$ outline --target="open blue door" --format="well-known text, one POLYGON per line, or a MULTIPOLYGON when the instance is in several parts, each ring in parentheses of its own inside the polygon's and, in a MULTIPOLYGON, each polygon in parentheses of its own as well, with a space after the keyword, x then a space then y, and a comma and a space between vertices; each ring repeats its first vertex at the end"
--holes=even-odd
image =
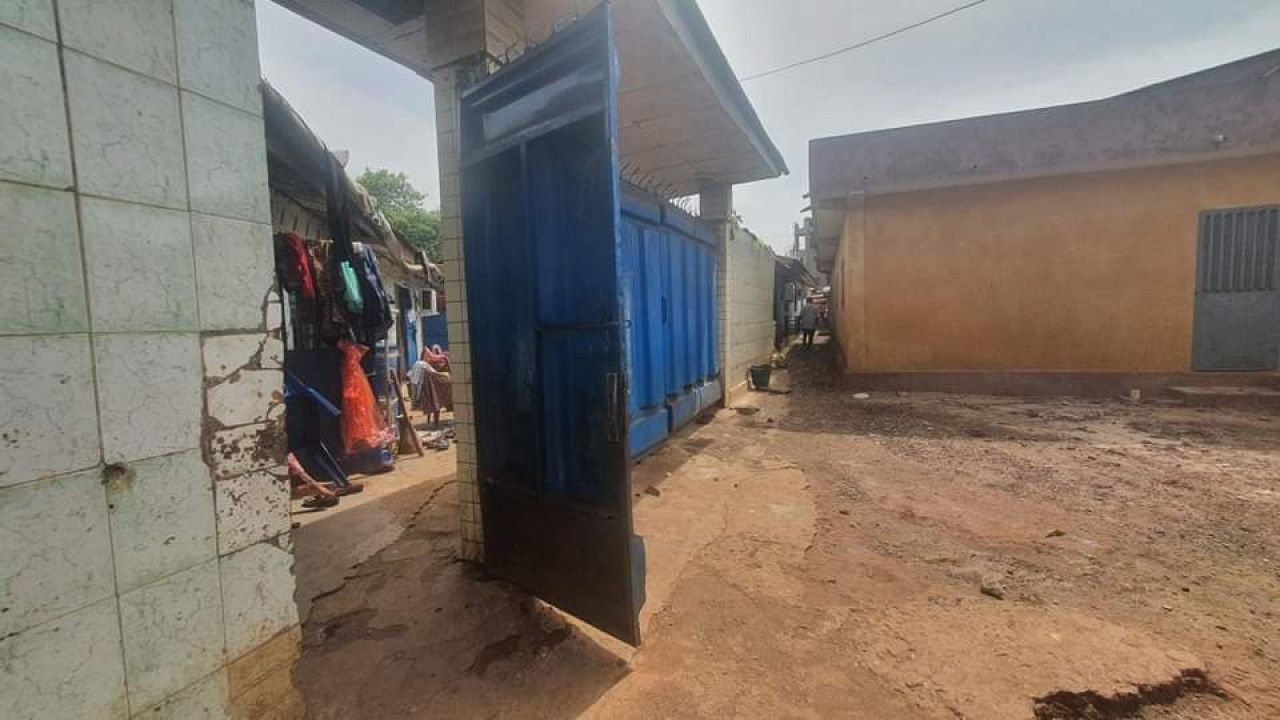
POLYGON ((610 12, 607 4, 461 95, 462 198, 478 463, 486 563, 493 573, 626 642, 639 644, 637 615, 643 600, 643 547, 633 534, 629 472, 626 354, 622 301, 616 99, 617 72, 610 12))

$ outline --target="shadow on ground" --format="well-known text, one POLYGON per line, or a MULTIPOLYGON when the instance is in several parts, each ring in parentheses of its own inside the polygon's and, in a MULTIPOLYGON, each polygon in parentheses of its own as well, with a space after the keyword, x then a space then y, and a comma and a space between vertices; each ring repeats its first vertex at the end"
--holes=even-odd
MULTIPOLYGON (((399 539, 352 570, 341 587, 316 600, 304 628, 302 655, 295 677, 312 719, 388 718, 576 717, 626 674, 625 663, 523 593, 456 559, 458 509, 455 483, 446 478, 417 492, 423 501, 399 539)), ((304 540, 298 546, 301 567, 309 550, 304 540)))

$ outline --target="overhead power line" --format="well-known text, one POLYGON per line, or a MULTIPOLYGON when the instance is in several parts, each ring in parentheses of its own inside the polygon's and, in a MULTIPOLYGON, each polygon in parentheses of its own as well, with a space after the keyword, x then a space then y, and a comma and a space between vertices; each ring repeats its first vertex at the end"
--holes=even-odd
POLYGON ((853 51, 901 34, 982 4, 988 0, 974 0, 967 3, 914 23, 896 29, 843 48, 838 49, 815 57, 799 61, 740 79, 740 82, 747 82, 787 71, 853 51))

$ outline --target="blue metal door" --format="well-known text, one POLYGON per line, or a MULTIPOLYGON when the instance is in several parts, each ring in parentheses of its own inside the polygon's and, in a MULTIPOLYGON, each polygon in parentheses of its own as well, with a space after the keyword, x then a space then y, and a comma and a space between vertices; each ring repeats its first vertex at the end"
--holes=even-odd
POLYGON ((617 70, 610 11, 607 4, 461 95, 462 196, 479 478, 486 563, 494 573, 630 644, 639 644, 637 616, 643 597, 643 548, 633 533, 629 479, 626 353, 623 308, 616 113, 617 70))

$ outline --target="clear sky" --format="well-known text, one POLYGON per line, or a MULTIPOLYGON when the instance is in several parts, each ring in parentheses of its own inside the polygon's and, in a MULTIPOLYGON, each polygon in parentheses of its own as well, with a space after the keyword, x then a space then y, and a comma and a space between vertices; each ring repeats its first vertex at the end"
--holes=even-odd
MULTIPOLYGON (((738 187, 735 201, 748 226, 780 251, 787 249, 807 190, 807 142, 813 138, 1100 98, 1280 47, 1280 0, 988 0, 984 4, 872 46, 785 73, 746 83, 744 87, 792 171, 789 177, 738 187)), ((267 1, 258 0, 262 74, 282 92, 332 149, 351 151, 350 169, 357 173, 366 167, 403 171, 438 204, 433 107, 430 84, 418 76, 267 1)), ((963 4, 964 0, 699 0, 733 68, 743 77, 849 45, 963 4)))

